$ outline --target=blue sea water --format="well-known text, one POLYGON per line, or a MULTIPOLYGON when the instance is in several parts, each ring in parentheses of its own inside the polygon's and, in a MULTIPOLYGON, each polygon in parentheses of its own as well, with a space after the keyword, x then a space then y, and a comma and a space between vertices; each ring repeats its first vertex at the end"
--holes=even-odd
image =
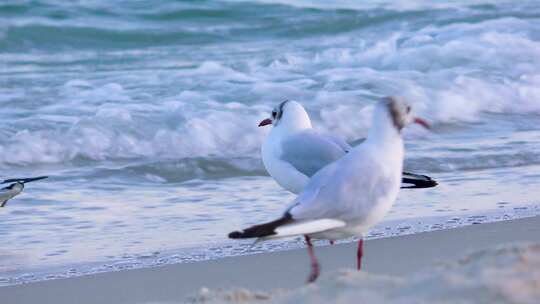
POLYGON ((0 285, 120 269, 191 261, 300 246, 297 239, 268 243, 247 251, 248 244, 226 240, 228 231, 276 217, 293 198, 266 175, 258 152, 267 129, 257 127, 258 122, 267 116, 274 105, 284 99, 295 99, 305 105, 316 128, 339 134, 351 142, 366 135, 374 102, 383 95, 402 95, 435 126, 431 133, 414 126, 405 132, 407 149, 406 170, 428 174, 442 183, 435 189, 403 191, 386 221, 375 227, 368 237, 380 237, 540 214, 540 2, 536 1, 361 1, 113 1, 1 0, 0 4, 0 168, 2 177, 49 175, 50 179, 32 184, 0 211, 0 285))

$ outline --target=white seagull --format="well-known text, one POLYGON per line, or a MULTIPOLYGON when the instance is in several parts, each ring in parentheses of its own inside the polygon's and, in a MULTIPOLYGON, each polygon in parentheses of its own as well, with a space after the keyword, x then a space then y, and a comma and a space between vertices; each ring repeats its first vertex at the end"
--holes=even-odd
POLYGON ((4 180, 1 184, 12 183, 8 186, 0 189, 0 207, 5 207, 8 201, 16 196, 22 192, 24 188, 25 183, 39 180, 47 178, 47 176, 39 176, 41 177, 27 178, 17 178, 4 180))
MULTIPOLYGON (((304 189, 279 219, 242 230, 230 233, 228 237, 233 239, 256 238, 262 240, 300 235, 304 235, 311 260, 311 273, 308 279, 309 283, 315 281, 319 274, 319 265, 313 251, 311 238, 328 240, 332 241, 355 236, 361 237, 370 227, 381 220, 390 209, 397 197, 400 187, 404 154, 404 145, 400 130, 412 121, 428 128, 424 120, 412 116, 410 106, 395 97, 385 97, 376 106, 371 127, 366 140, 361 144, 355 147, 343 157, 320 170, 311 178, 304 189)), ((358 245, 357 257, 358 269, 361 268, 362 248, 362 238, 358 245)))
MULTIPOLYGON (((343 157, 352 147, 341 138, 328 134, 313 129, 309 116, 302 105, 298 102, 285 100, 272 110, 272 118, 267 118, 260 122, 259 126, 274 125, 264 142, 261 149, 263 162, 267 171, 280 186, 291 192, 296 194, 300 193, 313 175, 327 165, 343 157)), ((425 175, 403 172, 402 188, 428 188, 436 186, 437 182, 425 175)))

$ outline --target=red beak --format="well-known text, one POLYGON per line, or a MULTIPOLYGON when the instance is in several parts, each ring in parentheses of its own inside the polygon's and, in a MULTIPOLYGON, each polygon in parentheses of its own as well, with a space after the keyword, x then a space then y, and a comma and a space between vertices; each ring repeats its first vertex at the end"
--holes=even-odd
POLYGON ((272 124, 272 120, 268 118, 263 120, 259 123, 259 125, 257 126, 261 127, 267 125, 272 124))
POLYGON ((414 123, 416 123, 422 126, 427 129, 430 129, 431 127, 424 119, 420 118, 415 118, 414 121, 414 123))

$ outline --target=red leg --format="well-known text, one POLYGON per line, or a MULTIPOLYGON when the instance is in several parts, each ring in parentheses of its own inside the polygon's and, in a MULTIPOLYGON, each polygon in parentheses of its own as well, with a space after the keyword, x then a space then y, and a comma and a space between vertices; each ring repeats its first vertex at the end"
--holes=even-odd
POLYGON ((360 272, 361 269, 361 266, 363 254, 363 239, 360 239, 358 243, 357 258, 357 268, 360 272))
POLYGON ((311 240, 309 236, 305 235, 305 240, 307 244, 308 252, 311 262, 311 270, 310 274, 308 278, 308 283, 314 282, 318 277, 320 272, 320 266, 314 253, 313 246, 311 242, 311 240))

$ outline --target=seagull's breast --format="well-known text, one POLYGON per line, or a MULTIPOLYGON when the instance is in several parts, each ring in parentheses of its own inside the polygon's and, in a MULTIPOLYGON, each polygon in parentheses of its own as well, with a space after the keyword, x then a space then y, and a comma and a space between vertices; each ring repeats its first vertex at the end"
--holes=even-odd
MULTIPOLYGON (((400 186, 402 166, 402 162, 398 159, 383 158, 378 164, 375 170, 367 173, 371 175, 370 179, 364 183, 364 196, 368 199, 358 201, 355 205, 357 212, 358 218, 351 223, 357 226, 357 229, 365 231, 378 222, 386 215, 391 208, 397 198, 400 186)), ((360 198, 362 190, 357 194, 360 198)))
POLYGON ((298 171, 295 167, 281 159, 282 150, 281 145, 282 135, 278 132, 272 132, 279 130, 273 129, 268 135, 261 149, 262 158, 265 168, 272 178, 282 187, 295 194, 300 193, 309 180, 307 176, 298 171))

